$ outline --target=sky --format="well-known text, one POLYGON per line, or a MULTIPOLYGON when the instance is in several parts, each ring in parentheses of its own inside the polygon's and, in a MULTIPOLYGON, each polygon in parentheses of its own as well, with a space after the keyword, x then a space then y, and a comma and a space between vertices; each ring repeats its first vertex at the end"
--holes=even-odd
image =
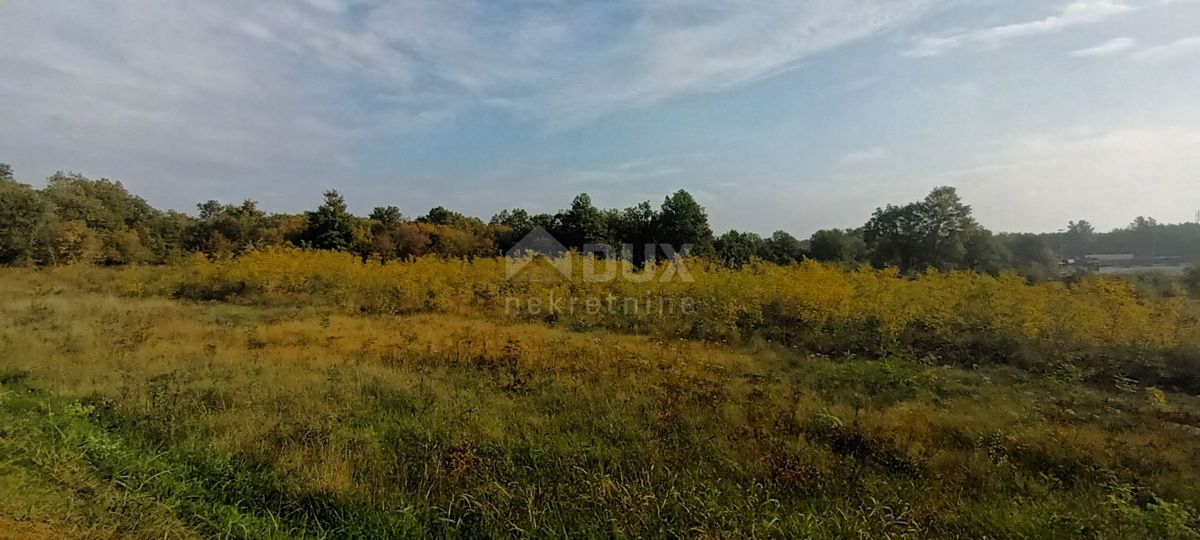
POLYGON ((395 205, 412 218, 438 204, 486 219, 505 207, 552 213, 583 191, 600 207, 625 207, 685 188, 707 207, 714 230, 787 231, 803 237, 820 228, 860 226, 877 206, 917 200, 937 185, 955 185, 982 224, 996 231, 1052 231, 1083 218, 1105 231, 1147 214, 1163 222, 1193 221, 1200 201, 1200 0, 257 0, 0 0, 0 162, 11 162, 19 180, 38 185, 58 169, 118 180, 157 207, 191 211, 200 200, 255 200, 268 211, 313 209, 326 189, 337 188, 360 215, 379 205, 395 205))

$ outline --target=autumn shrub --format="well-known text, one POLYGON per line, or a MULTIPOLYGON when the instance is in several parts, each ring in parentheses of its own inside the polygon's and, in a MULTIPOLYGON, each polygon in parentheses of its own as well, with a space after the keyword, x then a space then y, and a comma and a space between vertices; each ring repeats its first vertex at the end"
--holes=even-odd
POLYGON ((1195 302, 1179 297, 1160 299, 1143 297, 1126 281, 1096 277, 1031 285, 1015 274, 988 275, 965 271, 929 271, 911 279, 890 268, 849 270, 810 261, 788 267, 759 262, 735 270, 701 260, 662 263, 643 270, 624 265, 611 280, 587 279, 607 263, 571 255, 572 275, 569 280, 543 265, 507 280, 504 258, 448 259, 428 257, 382 263, 339 252, 283 249, 249 253, 235 259, 213 260, 198 256, 175 266, 128 268, 120 282, 126 293, 163 295, 200 300, 281 301, 328 305, 347 312, 372 314, 445 313, 499 319, 538 321, 578 329, 592 328, 735 343, 756 336, 790 346, 833 355, 903 353, 942 362, 964 364, 1011 363, 1047 373, 1065 362, 1098 378, 1129 375, 1157 383, 1199 388, 1195 369, 1200 345, 1200 311, 1195 302), (542 310, 514 309, 530 297, 542 301, 542 310), (588 309, 589 299, 600 305, 600 309, 588 309))

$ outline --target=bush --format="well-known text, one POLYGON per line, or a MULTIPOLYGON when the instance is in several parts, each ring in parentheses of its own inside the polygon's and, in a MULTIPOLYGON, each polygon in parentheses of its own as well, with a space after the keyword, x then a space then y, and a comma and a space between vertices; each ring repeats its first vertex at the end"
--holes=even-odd
MULTIPOLYGON (((987 275, 966 271, 930 271, 910 279, 894 269, 845 269, 809 261, 788 267, 759 262, 735 270, 693 259, 685 264, 690 279, 591 282, 581 277, 590 260, 572 255, 573 279, 562 278, 550 270, 543 279, 505 278, 504 259, 478 258, 469 261, 428 257, 382 263, 339 252, 284 249, 248 253, 235 259, 214 261, 198 256, 178 265, 134 270, 132 290, 203 300, 240 298, 244 301, 322 303, 353 313, 395 314, 429 312, 563 324, 576 329, 600 328, 717 341, 742 341, 754 336, 826 354, 884 354, 895 352, 962 364, 1011 363, 1046 372, 1066 361, 1106 381, 1117 375, 1134 376, 1149 383, 1196 388, 1196 351, 1200 349, 1200 315, 1194 302, 1181 298, 1145 298, 1126 281, 1096 277, 1031 285, 1016 274, 987 275), (518 307, 531 298, 541 302, 542 310, 514 309, 514 298, 518 307), (586 301, 595 300, 602 309, 588 309, 586 301), (604 302, 616 298, 614 310, 604 302)), ((649 271, 659 279, 671 270, 662 265, 649 271)))

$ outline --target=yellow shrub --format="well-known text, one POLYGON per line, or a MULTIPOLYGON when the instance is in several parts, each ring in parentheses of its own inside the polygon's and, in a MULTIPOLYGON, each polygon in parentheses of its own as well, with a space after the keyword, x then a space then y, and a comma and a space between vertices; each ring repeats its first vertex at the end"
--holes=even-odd
MULTIPOLYGON (((1181 299, 1159 301, 1141 298, 1127 282, 1091 276, 1071 285, 1055 282, 1032 285, 1013 273, 991 276, 961 271, 930 271, 910 280, 893 269, 862 268, 850 271, 809 261, 785 267, 760 262, 735 270, 699 260, 687 260, 671 280, 673 262, 661 263, 645 270, 648 280, 617 279, 598 281, 585 279, 584 267, 603 269, 604 263, 573 255, 569 280, 547 265, 506 280, 505 258, 445 259, 429 257, 383 263, 337 252, 280 249, 248 253, 235 259, 217 260, 196 257, 174 266, 130 269, 119 281, 125 294, 166 294, 199 299, 250 298, 328 304, 352 312, 390 314, 428 311, 493 318, 540 320, 584 328, 595 327, 719 340, 737 340, 759 332, 797 344, 850 352, 900 347, 972 364, 982 358, 1005 359, 1032 351, 1053 362, 1095 357, 1108 360, 1093 362, 1098 370, 1113 358, 1135 357, 1145 364, 1138 369, 1170 371, 1171 367, 1145 359, 1170 356, 1191 358, 1200 342, 1200 328, 1194 304, 1181 299), (513 309, 532 298, 540 299, 543 310, 513 309), (666 301, 677 302, 668 312, 666 301), (684 300, 693 309, 680 309, 684 300)), ((637 270, 625 267, 615 275, 637 270)))

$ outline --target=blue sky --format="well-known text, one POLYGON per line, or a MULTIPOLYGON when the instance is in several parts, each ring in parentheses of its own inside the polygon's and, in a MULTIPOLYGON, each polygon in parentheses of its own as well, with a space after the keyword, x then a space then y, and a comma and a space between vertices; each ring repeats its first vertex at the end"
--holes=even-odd
POLYGON ((484 1, 432 0, 90 1, 0 0, 0 160, 12 163, 20 179, 34 183, 59 169, 118 179, 157 206, 188 210, 203 199, 254 199, 269 210, 300 211, 317 205, 322 189, 338 188, 360 214, 380 204, 395 204, 412 217, 440 204, 486 218, 504 207, 553 212, 584 191, 601 207, 623 207, 687 188, 707 206, 715 229, 787 230, 804 237, 817 228, 858 226, 877 205, 917 199, 935 185, 956 185, 983 224, 998 231, 1053 230, 1082 217, 1107 230, 1142 214, 1173 222, 1192 220, 1200 200, 1200 0, 726 0, 484 1))

